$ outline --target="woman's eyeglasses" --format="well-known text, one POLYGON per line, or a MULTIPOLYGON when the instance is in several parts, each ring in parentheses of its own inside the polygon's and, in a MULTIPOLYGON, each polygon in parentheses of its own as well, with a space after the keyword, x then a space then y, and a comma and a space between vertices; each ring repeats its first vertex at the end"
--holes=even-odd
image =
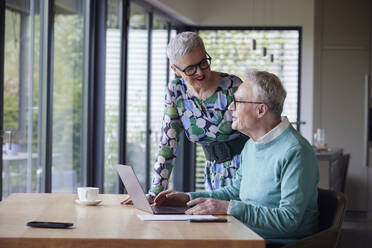
POLYGON ((197 71, 197 67, 198 67, 202 70, 208 69, 210 66, 212 58, 210 57, 208 53, 206 53, 207 57, 202 60, 197 64, 187 66, 186 68, 182 70, 178 66, 174 65, 177 69, 181 71, 187 76, 193 76, 197 71))
POLYGON ((265 104, 264 102, 248 101, 240 100, 236 100, 234 96, 235 95, 232 95, 234 107, 235 110, 236 108, 236 104, 239 103, 244 103, 259 104, 265 104))

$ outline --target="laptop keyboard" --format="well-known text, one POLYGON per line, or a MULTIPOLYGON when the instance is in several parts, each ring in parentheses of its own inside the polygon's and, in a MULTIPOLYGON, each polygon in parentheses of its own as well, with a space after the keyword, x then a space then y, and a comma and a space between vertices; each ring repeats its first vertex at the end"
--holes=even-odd
POLYGON ((189 207, 179 206, 151 206, 152 210, 153 208, 154 213, 163 214, 184 214, 184 213, 188 208, 189 207))

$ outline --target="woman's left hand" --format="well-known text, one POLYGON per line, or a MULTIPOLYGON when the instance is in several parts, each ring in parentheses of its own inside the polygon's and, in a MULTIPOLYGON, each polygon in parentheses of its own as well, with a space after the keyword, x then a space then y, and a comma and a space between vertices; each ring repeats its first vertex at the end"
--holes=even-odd
POLYGON ((188 209, 185 213, 185 214, 194 215, 205 215, 209 214, 220 215, 226 215, 227 213, 228 208, 229 204, 229 201, 226 201, 209 198, 198 198, 187 202, 187 206, 193 206, 192 208, 188 209))

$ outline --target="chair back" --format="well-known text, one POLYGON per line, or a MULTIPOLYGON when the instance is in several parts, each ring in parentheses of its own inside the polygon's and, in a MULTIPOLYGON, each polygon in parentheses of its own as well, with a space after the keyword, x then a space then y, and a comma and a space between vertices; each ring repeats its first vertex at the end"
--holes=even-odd
POLYGON ((319 232, 328 229, 340 229, 343 220, 345 209, 346 201, 344 196, 342 193, 331 190, 322 189, 318 188, 318 197, 319 219, 319 232))
POLYGON ((343 193, 325 189, 318 188, 318 197, 319 219, 319 232, 300 240, 296 241, 283 247, 290 248, 299 247, 303 248, 308 247, 327 248, 332 247, 336 247, 339 239, 342 224, 345 212, 346 206, 346 200, 343 193))
POLYGON ((349 161, 350 159, 350 154, 341 154, 338 159, 334 162, 332 162, 330 178, 330 188, 333 190, 344 193, 347 175, 349 161))
POLYGON ((341 164, 342 178, 342 182, 340 192, 344 193, 345 192, 345 188, 347 176, 349 162, 350 158, 350 154, 343 154, 341 158, 341 164))

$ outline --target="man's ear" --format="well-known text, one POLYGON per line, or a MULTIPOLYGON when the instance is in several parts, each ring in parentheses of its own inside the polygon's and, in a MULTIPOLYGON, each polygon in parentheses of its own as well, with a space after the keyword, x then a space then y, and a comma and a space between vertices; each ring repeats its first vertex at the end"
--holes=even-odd
POLYGON ((257 117, 260 118, 261 118, 266 115, 269 111, 269 109, 267 105, 265 104, 259 104, 259 105, 256 110, 257 114, 257 117))
POLYGON ((178 69, 173 65, 170 66, 171 68, 178 77, 181 77, 181 75, 179 71, 180 70, 176 70, 178 69))

